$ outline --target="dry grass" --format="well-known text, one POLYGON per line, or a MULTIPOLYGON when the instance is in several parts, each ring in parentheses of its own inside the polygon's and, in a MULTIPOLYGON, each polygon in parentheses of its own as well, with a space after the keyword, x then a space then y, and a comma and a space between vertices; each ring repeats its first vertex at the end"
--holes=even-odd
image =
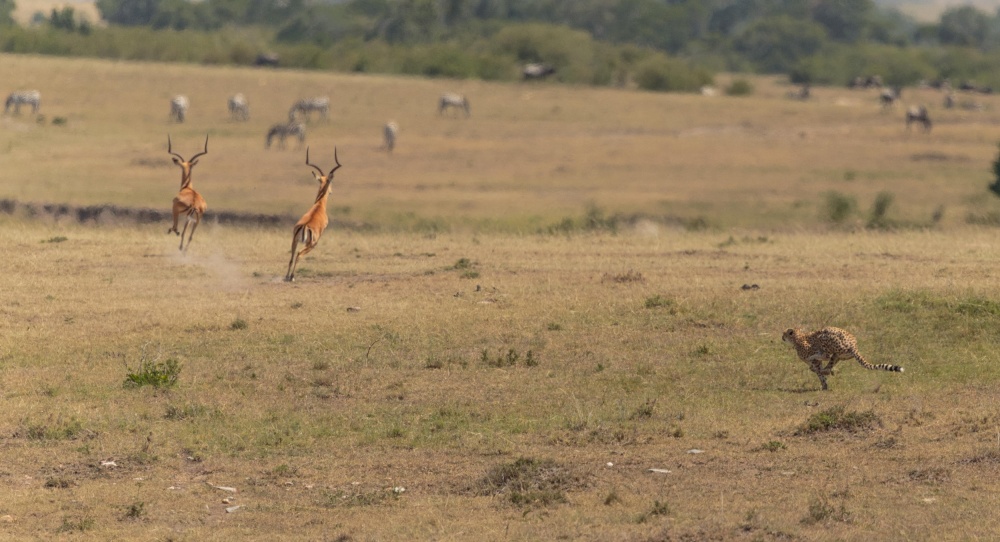
POLYGON ((963 539, 996 537, 1000 452, 996 399, 1000 304, 992 263, 1000 259, 993 230, 963 224, 961 213, 990 208, 985 173, 996 149, 987 128, 993 116, 943 119, 929 139, 907 134, 858 94, 820 89, 816 105, 785 102, 779 85, 760 82, 761 97, 713 100, 614 91, 125 64, 0 56, 0 68, 26 86, 44 87, 46 116, 69 115, 65 128, 6 117, 0 127, 3 196, 26 200, 166 207, 179 179, 164 157, 164 131, 193 150, 206 130, 214 136, 194 178, 212 207, 296 215, 309 205, 314 189, 300 151, 262 152, 261 130, 296 96, 328 93, 342 102, 310 138, 314 151, 338 145, 344 168, 334 195, 352 218, 377 224, 380 232, 332 228, 303 263, 298 283, 282 284, 291 230, 204 225, 184 258, 164 225, 103 225, 0 216, 1 261, 0 442, 6 457, 0 475, 0 531, 9 538, 350 540, 441 539, 454 540, 963 539), (842 362, 826 393, 779 336, 789 325, 851 329, 869 362, 905 365, 904 374, 877 372, 842 362), (823 225, 817 213, 829 188, 864 199, 888 188, 895 192, 901 222, 943 203, 956 210, 934 228, 864 230, 862 215, 837 228, 823 225), (666 221, 641 221, 616 233, 533 234, 533 227, 581 215, 591 201, 611 212, 702 216, 712 227, 694 232, 666 221), (225 121, 225 95, 257 80, 260 93, 250 127, 225 121), (469 92, 475 116, 469 121, 435 117, 434 95, 445 88, 469 92), (192 122, 179 127, 166 124, 166 81, 192 89, 192 122), (139 367, 166 367, 171 360, 181 369, 174 386, 124 385, 139 367), (391 115, 404 127, 398 155, 378 154, 378 124, 391 115), (872 421, 801 431, 816 415, 833 412, 872 421), (88 68, 130 85, 113 101, 103 80, 81 78, 88 68), (429 220, 442 215, 440 231, 404 229, 407 212, 429 220), (915 163, 909 155, 934 151, 968 159, 915 163))

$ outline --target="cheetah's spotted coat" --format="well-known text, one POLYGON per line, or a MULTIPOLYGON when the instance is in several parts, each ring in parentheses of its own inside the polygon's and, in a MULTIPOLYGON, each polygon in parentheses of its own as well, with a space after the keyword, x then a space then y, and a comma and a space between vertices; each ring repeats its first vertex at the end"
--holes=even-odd
POLYGON ((799 358, 809 364, 811 369, 819 377, 823 391, 828 389, 826 376, 833 375, 833 369, 838 361, 854 358, 864 367, 871 370, 883 370, 897 372, 904 372, 904 367, 888 364, 872 364, 866 361, 858 351, 855 337, 850 333, 842 329, 834 327, 827 327, 811 333, 806 333, 798 328, 790 328, 783 333, 783 341, 792 345, 795 349, 799 358))

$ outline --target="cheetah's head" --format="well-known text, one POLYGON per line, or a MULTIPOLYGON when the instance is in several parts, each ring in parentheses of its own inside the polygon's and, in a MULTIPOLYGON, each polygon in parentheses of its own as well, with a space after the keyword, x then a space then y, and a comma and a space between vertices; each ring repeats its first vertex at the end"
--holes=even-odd
POLYGON ((791 344, 795 344, 795 337, 801 334, 801 330, 797 328, 789 328, 783 333, 782 340, 787 343, 791 344))

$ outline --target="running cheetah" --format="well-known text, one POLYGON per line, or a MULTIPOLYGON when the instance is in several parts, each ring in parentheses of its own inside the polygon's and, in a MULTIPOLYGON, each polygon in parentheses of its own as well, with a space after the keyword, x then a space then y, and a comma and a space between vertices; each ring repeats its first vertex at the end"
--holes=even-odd
POLYGON ((818 331, 808 334, 797 328, 792 328, 785 331, 782 340, 794 347, 800 359, 809 364, 812 371, 819 377, 823 391, 828 389, 826 376, 834 374, 833 368, 838 361, 854 358, 867 369, 903 372, 905 368, 889 364, 871 364, 864 359, 858 351, 855 337, 850 333, 842 329, 834 327, 826 327, 818 331), (823 367, 823 361, 828 362, 823 367))

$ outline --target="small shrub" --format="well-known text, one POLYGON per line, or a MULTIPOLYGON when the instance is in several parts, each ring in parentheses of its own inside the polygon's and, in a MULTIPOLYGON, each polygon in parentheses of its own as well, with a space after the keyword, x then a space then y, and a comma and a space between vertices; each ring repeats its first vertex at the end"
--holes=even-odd
POLYGON ((825 214, 827 219, 831 222, 838 224, 843 223, 853 212, 856 207, 856 201, 852 198, 836 191, 831 191, 826 194, 825 199, 825 214))
POLYGON ((804 435, 837 430, 855 432, 872 428, 876 425, 882 423, 874 411, 854 412, 845 411, 844 406, 836 406, 810 416, 808 420, 796 430, 795 435, 804 435))
POLYGON ((730 96, 748 96, 754 93, 754 86, 748 80, 740 78, 741 79, 735 79, 725 90, 726 94, 730 96))
POLYGON ((992 163, 992 171, 994 176, 994 180, 989 186, 988 184, 988 189, 996 196, 1000 197, 1000 153, 997 157, 992 163))
POLYGON ((875 199, 867 225, 870 228, 885 228, 890 226, 891 224, 885 216, 894 199, 894 194, 887 192, 880 192, 875 199))
POLYGON ((463 270, 472 268, 474 264, 470 259, 463 257, 456 261, 456 262, 452 267, 452 269, 459 270, 463 270))
POLYGON ((243 330, 248 328, 248 322, 240 318, 236 318, 230 325, 230 330, 243 330))
POLYGON ((152 361, 142 360, 135 371, 127 372, 125 381, 124 383, 125 387, 133 387, 152 386, 155 388, 166 388, 173 387, 177 382, 181 368, 179 362, 175 359, 169 359, 162 363, 152 361))
POLYGON ((64 236, 55 236, 48 239, 41 241, 44 243, 59 243, 64 242, 68 240, 68 238, 64 236))
POLYGON ((553 322, 549 322, 551 323, 547 324, 546 329, 550 331, 559 331, 563 329, 561 324, 553 322))

